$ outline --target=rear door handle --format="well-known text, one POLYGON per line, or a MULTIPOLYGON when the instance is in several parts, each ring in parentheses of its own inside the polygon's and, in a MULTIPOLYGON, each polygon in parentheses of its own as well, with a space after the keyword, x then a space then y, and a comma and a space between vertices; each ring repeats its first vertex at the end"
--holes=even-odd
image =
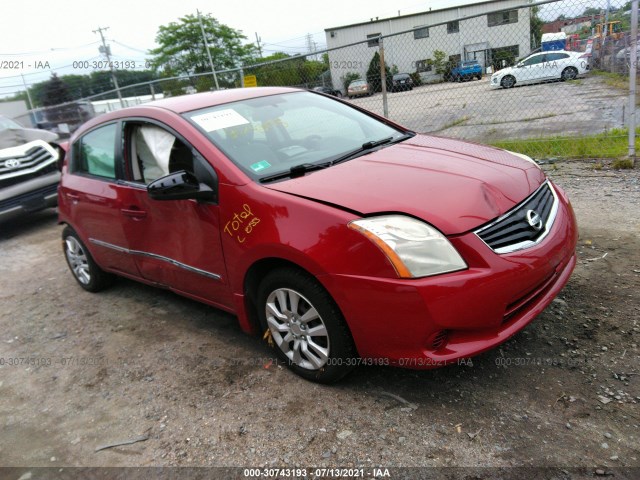
POLYGON ((131 207, 128 209, 121 209, 121 213, 125 216, 135 219, 142 219, 146 217, 147 216, 147 212, 140 209, 136 207, 131 207))

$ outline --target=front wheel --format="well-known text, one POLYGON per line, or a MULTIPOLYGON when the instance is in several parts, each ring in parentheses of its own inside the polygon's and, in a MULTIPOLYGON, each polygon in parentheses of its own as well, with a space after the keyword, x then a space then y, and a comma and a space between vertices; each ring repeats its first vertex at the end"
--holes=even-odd
POLYGON ((278 357, 284 361, 292 371, 306 379, 322 383, 332 383, 338 381, 352 370, 356 363, 356 355, 351 336, 341 312, 329 294, 314 278, 302 271, 294 268, 284 268, 273 271, 266 276, 260 285, 257 297, 258 314, 262 328, 271 338, 278 357))
POLYGON ((113 275, 107 273, 100 269, 91 256, 89 252, 74 230, 67 226, 63 229, 62 238, 63 249, 67 263, 75 279, 82 288, 91 292, 97 292, 109 286, 113 281, 113 275))
POLYGON ((509 75, 503 78, 501 82, 501 86, 504 88, 511 88, 516 84, 515 79, 513 76, 509 75))
POLYGON ((578 72, 576 68, 572 67, 568 67, 563 70, 563 71, 561 75, 561 80, 564 81, 570 81, 576 79, 578 75, 578 72))

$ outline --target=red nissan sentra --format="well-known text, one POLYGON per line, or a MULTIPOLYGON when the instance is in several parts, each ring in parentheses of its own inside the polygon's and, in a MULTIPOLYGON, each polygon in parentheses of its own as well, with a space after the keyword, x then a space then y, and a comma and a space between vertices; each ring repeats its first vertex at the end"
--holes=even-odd
POLYGON ((73 137, 62 171, 59 199, 65 257, 76 280, 85 290, 96 292, 109 284, 115 274, 165 288, 236 314, 244 331, 262 333, 292 370, 305 378, 321 382, 335 382, 357 364, 387 364, 415 368, 431 368, 476 355, 507 340, 541 313, 567 282, 576 262, 577 225, 568 198, 529 157, 477 144, 417 134, 372 113, 322 94, 286 88, 251 88, 172 98, 103 115, 84 125, 73 137))

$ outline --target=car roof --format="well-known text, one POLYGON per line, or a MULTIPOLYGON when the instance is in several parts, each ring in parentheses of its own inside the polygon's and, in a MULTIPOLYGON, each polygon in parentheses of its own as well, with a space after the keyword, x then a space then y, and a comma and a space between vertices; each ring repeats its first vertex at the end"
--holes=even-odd
POLYGON ((172 97, 147 103, 145 106, 167 109, 179 114, 191 111, 214 106, 242 100, 273 95, 303 91, 301 89, 281 87, 254 87, 252 88, 237 88, 224 90, 172 97))
POLYGON ((74 134, 70 140, 74 141, 77 136, 99 124, 128 117, 133 110, 138 115, 142 112, 156 113, 160 110, 167 110, 178 114, 243 100, 274 95, 308 91, 296 88, 279 87, 254 87, 250 88, 239 88, 171 97, 125 108, 97 116, 83 124, 74 134))

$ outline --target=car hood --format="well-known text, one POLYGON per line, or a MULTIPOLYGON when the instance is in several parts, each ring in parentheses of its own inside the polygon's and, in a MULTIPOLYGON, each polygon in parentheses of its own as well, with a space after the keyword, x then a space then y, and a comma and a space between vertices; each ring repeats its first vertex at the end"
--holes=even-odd
POLYGON ((31 129, 27 128, 19 129, 8 129, 0 130, 0 149, 14 147, 36 140, 42 140, 46 142, 53 142, 58 139, 58 135, 49 131, 38 129, 31 129))
POLYGON ((444 234, 453 235, 469 231, 505 213, 532 193, 545 181, 545 176, 537 166, 506 151, 476 144, 438 137, 418 135, 413 138, 344 163, 297 178, 267 185, 271 189, 350 210, 364 216, 379 213, 405 213, 422 219, 440 229, 444 234))
POLYGON ((504 68, 499 70, 492 75, 493 76, 502 76, 506 74, 514 72, 513 71, 513 67, 506 67, 504 68))

